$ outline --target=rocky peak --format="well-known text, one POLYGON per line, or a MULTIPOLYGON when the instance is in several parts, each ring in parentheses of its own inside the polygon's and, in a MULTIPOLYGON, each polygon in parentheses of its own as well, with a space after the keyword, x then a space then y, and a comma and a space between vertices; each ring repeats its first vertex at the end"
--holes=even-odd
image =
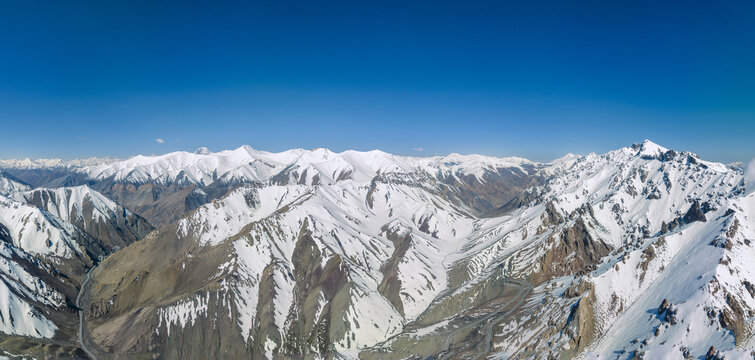
POLYGON ((706 222, 707 220, 704 213, 698 200, 694 200, 688 210, 683 217, 684 223, 691 223, 697 221, 706 222))

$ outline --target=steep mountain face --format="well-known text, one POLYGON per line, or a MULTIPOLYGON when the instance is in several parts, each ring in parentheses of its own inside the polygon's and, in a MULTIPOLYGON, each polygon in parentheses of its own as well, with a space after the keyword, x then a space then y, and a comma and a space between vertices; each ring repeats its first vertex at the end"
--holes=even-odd
POLYGON ((113 252, 143 237, 154 229, 147 221, 134 213, 86 186, 82 186, 51 189, 38 188, 33 190, 16 193, 16 199, 43 210, 59 219, 66 221, 81 229, 104 245, 108 252, 113 252))
MULTIPOLYGON (((466 269, 484 269, 501 260, 511 277, 527 279, 533 286, 532 294, 521 308, 496 324, 492 331, 493 348, 508 356, 612 358, 650 358, 705 355, 710 346, 735 352, 749 352, 746 347, 737 348, 750 334, 735 342, 729 328, 704 320, 706 307, 717 313, 726 309, 727 295, 707 284, 722 275, 721 260, 733 268, 746 269, 749 264, 741 260, 735 264, 725 244, 736 244, 734 232, 729 230, 737 216, 744 190, 741 173, 722 165, 703 161, 691 153, 672 151, 647 142, 602 155, 589 155, 580 159, 569 169, 552 177, 542 186, 525 192, 519 201, 521 207, 503 218, 503 225, 517 224, 518 230, 495 230, 492 234, 505 234, 503 244, 497 236, 483 236, 484 242, 462 256, 466 269), (666 313, 656 313, 664 298, 675 304, 683 304, 689 312, 673 309, 675 327, 664 321, 666 313), (708 287, 701 291, 705 300, 695 298, 694 291, 708 287), (533 223, 532 211, 538 213, 533 223)), ((739 297, 745 290, 745 274, 733 288, 739 297)), ((737 226, 743 247, 748 247, 746 227, 737 226)), ((742 316, 732 316, 738 324, 748 323, 745 309, 742 316)))
POLYGON ((16 321, 21 312, 1 314, 17 325, 0 330, 15 337, 67 341, 67 353, 81 352, 71 345, 74 313, 62 311, 75 298, 84 274, 99 257, 116 250, 93 269, 78 304, 84 309, 83 341, 98 358, 277 358, 326 357, 380 359, 416 357, 449 358, 625 359, 750 357, 755 347, 755 286, 752 279, 755 232, 755 195, 747 193, 742 170, 706 161, 689 152, 670 150, 648 141, 604 154, 570 155, 544 165, 517 158, 498 159, 474 155, 425 158, 400 157, 377 151, 334 153, 324 149, 267 153, 246 147, 222 152, 175 153, 69 168, 55 183, 89 185, 35 190, 17 180, 0 183, 8 208, 0 211, 0 235, 8 249, 3 256, 15 267, 7 309, 37 309, 36 315, 16 321), (8 209, 23 209, 26 218, 44 218, 49 223, 24 221, 8 209), (54 273, 71 259, 79 259, 66 275, 54 273), (155 231, 140 215, 160 222, 155 231))
MULTIPOLYGON (((570 156, 550 164, 517 165, 526 182, 492 176, 518 173, 471 157, 419 159, 394 157, 380 152, 335 154, 324 151, 293 155, 294 162, 266 160, 239 172, 259 177, 202 206, 105 260, 93 273, 92 287, 87 295, 87 328, 94 348, 104 357, 125 358, 138 354, 161 354, 167 358, 240 357, 327 355, 368 358, 403 358, 410 355, 456 357, 500 354, 515 358, 653 358, 671 356, 704 356, 712 346, 726 354, 746 354, 752 346, 752 294, 747 260, 752 239, 752 196, 745 197, 742 172, 720 164, 707 162, 688 152, 677 152, 646 142, 601 155, 570 156), (495 192, 498 181, 518 190, 495 192)), ((195 169, 184 173, 185 179, 203 179, 206 172, 195 169)), ((164 168, 148 174, 129 170, 119 174, 160 175, 164 168)), ((117 179, 119 173, 103 173, 117 179)))
POLYGON ((414 318, 446 284, 442 261, 471 228, 473 219, 459 213, 439 189, 423 188, 422 179, 397 179, 392 183, 377 182, 362 184, 347 180, 329 186, 275 185, 260 188, 242 187, 220 200, 202 207, 175 224, 150 234, 146 239, 108 258, 93 274, 93 283, 90 331, 95 342, 102 338, 102 348, 121 354, 158 351, 173 352, 177 344, 182 344, 183 355, 210 356, 220 348, 239 353, 262 354, 276 352, 291 354, 329 352, 367 346, 399 331, 406 320, 414 318), (224 337, 203 330, 224 318, 236 332, 235 337, 224 337), (118 324, 147 330, 126 332, 118 324), (134 319, 138 311, 138 322, 122 323, 117 319, 134 319), (133 338, 112 340, 119 333, 133 338), (142 259, 137 264, 127 258, 142 259))
POLYGON ((5 196, 11 196, 15 193, 20 191, 24 191, 30 189, 29 186, 7 174, 0 172, 0 195, 5 196))
POLYGON ((87 270, 108 253, 133 242, 151 230, 151 226, 142 219, 85 187, 49 190, 43 189, 30 190, 27 186, 5 177, 0 177, 3 190, 0 200, 0 306, 0 347, 4 355, 18 354, 69 357, 81 357, 86 355, 75 345, 75 332, 77 328, 76 299, 79 288, 87 270))
POLYGON ((304 150, 296 149, 278 153, 270 153, 243 146, 238 149, 213 153, 203 148, 194 153, 177 152, 159 156, 138 156, 122 161, 95 158, 78 161, 62 162, 58 159, 34 161, 30 160, 0 161, 0 167, 22 180, 37 187, 69 187, 87 185, 111 199, 136 212, 156 226, 170 224, 189 212, 211 200, 220 198, 239 185, 276 185, 299 184, 314 186, 327 185, 346 180, 368 182, 379 174, 419 174, 431 176, 457 189, 459 199, 465 201, 474 212, 483 213, 501 206, 525 188, 539 183, 542 179, 540 172, 546 165, 519 158, 497 158, 474 155, 465 156, 454 154, 443 157, 417 158, 397 156, 379 151, 362 152, 350 151, 335 153, 325 149, 304 150))

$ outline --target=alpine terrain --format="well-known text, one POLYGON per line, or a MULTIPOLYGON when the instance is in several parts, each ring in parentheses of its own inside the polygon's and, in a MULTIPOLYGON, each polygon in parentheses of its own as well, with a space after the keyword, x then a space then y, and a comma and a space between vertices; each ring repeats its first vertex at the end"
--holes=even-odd
POLYGON ((0 165, 0 356, 7 358, 180 359, 335 359, 753 359, 755 348, 755 193, 748 193, 743 168, 706 161, 691 152, 667 149, 648 140, 603 154, 569 155, 548 163, 473 155, 406 157, 375 151, 291 150, 274 154, 247 147, 213 153, 206 149, 125 159, 43 160, 1 160, 0 165))

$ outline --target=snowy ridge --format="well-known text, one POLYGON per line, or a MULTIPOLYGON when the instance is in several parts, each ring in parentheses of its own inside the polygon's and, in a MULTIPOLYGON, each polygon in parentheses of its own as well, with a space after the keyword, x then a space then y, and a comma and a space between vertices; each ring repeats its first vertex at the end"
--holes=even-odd
MULTIPOLYGON (((150 274, 169 274, 160 281, 172 281, 175 273, 193 280, 182 292, 160 298, 154 310, 153 336, 179 337, 198 324, 219 324, 231 319, 246 348, 266 354, 316 354, 334 350, 347 357, 379 354, 385 350, 428 351, 428 356, 447 351, 450 357, 492 353, 513 358, 539 354, 556 358, 610 359, 704 357, 711 345, 729 358, 746 357, 755 346, 755 276, 755 194, 747 195, 745 175, 733 167, 703 160, 691 152, 671 150, 647 141, 601 154, 569 155, 545 164, 519 159, 463 155, 423 158, 397 156, 378 151, 337 153, 324 149, 265 152, 245 147, 214 153, 204 149, 75 168, 92 179, 138 183, 210 185, 214 183, 240 185, 221 197, 198 207, 159 232, 136 253, 147 255, 158 240, 178 247, 162 273, 162 258, 154 259, 150 274), (509 176, 533 180, 497 213, 480 215, 467 191, 484 189, 471 197, 491 195, 509 176)), ((0 222, 13 231, 7 248, 37 254, 38 239, 19 242, 44 226, 39 217, 61 228, 83 214, 81 203, 93 202, 96 217, 107 218, 119 205, 87 187, 30 190, 14 185, 0 212, 0 222), (43 196, 48 211, 35 212, 26 202, 43 196)), ((46 289, 23 275, 21 270, 16 273, 12 293, 27 298, 46 289)), ((108 312, 125 304, 114 294, 104 292, 97 313, 107 324, 108 312)), ((62 236, 56 240, 67 257, 76 245, 62 236)), ((33 328, 44 329, 44 318, 29 318, 33 328)), ((131 268, 141 282, 156 279, 131 268)), ((47 295, 50 307, 58 304, 54 292, 47 295)), ((120 258, 128 262, 129 246, 120 258)))
POLYGON ((39 209, 11 199, 0 196, 0 223, 8 229, 14 245, 28 253, 69 258, 76 254, 80 254, 81 250, 74 239, 74 235, 78 230, 69 223, 58 219, 39 209))
POLYGON ((83 159, 65 160, 57 158, 51 159, 31 159, 27 158, 23 159, 0 159, 0 168, 27 169, 60 168, 76 168, 86 166, 90 166, 117 161, 117 159, 107 158, 99 158, 93 157, 91 158, 83 159))
POLYGON ((706 223, 696 222, 685 229, 665 235, 663 241, 657 240, 653 243, 658 255, 650 261, 650 267, 644 282, 639 282, 631 276, 633 265, 642 259, 638 256, 628 256, 630 260, 596 279, 597 289, 620 294, 619 299, 633 305, 621 315, 594 349, 595 354, 606 354, 613 349, 629 349, 632 338, 646 339, 647 345, 641 350, 649 356, 664 354, 680 354, 685 351, 694 354, 705 354, 711 346, 734 358, 749 356, 753 345, 752 336, 755 325, 750 315, 755 307, 752 288, 749 282, 755 274, 750 261, 755 254, 750 244, 755 237, 753 229, 753 207, 755 196, 735 199, 729 204, 736 211, 728 216, 724 215, 729 206, 711 215, 712 221, 706 223), (675 322, 644 316, 645 310, 659 307, 664 299, 673 304, 675 322), (633 291, 643 296, 631 295, 633 291))
MULTIPOLYGON (((688 257, 698 254, 726 253, 727 249, 709 244, 736 220, 741 224, 753 221, 746 212, 725 215, 730 207, 744 208, 742 173, 721 164, 703 161, 692 153, 672 151, 647 141, 601 155, 567 156, 549 164, 546 183, 525 191, 526 200, 520 208, 497 218, 478 219, 437 186, 444 173, 483 177, 483 172, 498 166, 519 169, 534 165, 520 159, 497 160, 469 157, 403 158, 379 152, 336 154, 323 149, 270 154, 241 149, 258 157, 266 156, 267 175, 279 172, 269 178, 271 183, 239 188, 223 198, 203 206, 177 224, 177 237, 194 239, 201 247, 213 247, 232 241, 235 257, 214 276, 234 273, 234 278, 223 278, 223 286, 233 296, 241 334, 249 339, 255 322, 264 272, 272 266, 273 302, 272 320, 279 334, 263 341, 267 353, 284 344, 290 327, 289 311, 296 307, 295 256, 303 236, 312 236, 322 268, 337 260, 348 277, 348 293, 342 333, 332 340, 339 351, 367 348, 398 334, 436 301, 452 296, 462 296, 503 267, 511 277, 522 278, 549 271, 538 262, 551 250, 550 240, 582 226, 589 236, 606 244, 608 255, 580 279, 591 284, 598 341, 593 354, 609 354, 618 350, 632 353, 626 343, 657 324, 636 321, 661 294, 646 295, 655 288, 676 289, 675 309, 677 316, 694 319, 701 307, 721 309, 730 305, 711 288, 742 296, 744 275, 727 281, 717 257, 696 261, 704 270, 692 272, 682 291, 664 281, 679 281, 688 257), (700 206, 708 222, 686 220, 693 206, 700 206), (448 272, 464 269, 462 282, 449 289, 448 272), (391 294, 385 281, 395 281, 401 289, 391 294), (625 332, 614 334, 616 328, 625 332)), ((714 327, 696 343, 687 336, 654 348, 647 344, 643 351, 678 351, 683 341, 692 353, 704 352, 711 345, 734 352, 732 338, 714 327)), ((580 280, 574 274, 539 285, 527 306, 533 306, 549 296, 563 296, 569 282, 580 280)), ((565 315, 578 299, 555 301, 542 311, 565 315)), ((725 254, 735 273, 750 274, 744 266, 748 251, 737 256, 725 254)), ((332 300, 317 292, 314 316, 322 317, 332 300)), ((733 239, 743 244, 752 234, 749 226, 741 225, 733 239)), ((568 336, 557 336, 550 351, 571 348, 568 336)), ((537 338, 539 330, 523 328, 516 343, 531 341, 525 335, 537 338)), ((444 326, 436 324, 424 329, 411 330, 410 334, 430 334, 444 326)), ((503 353, 514 354, 504 343, 497 343, 503 353)), ((517 324, 502 322, 502 328, 522 328, 517 324)), ((751 308, 750 299, 741 301, 742 307, 751 308)))
MULTIPOLYGON (((91 242, 96 240, 87 234, 85 230, 72 223, 83 216, 84 208, 90 209, 93 219, 104 224, 109 222, 117 210, 125 216, 126 210, 100 194, 84 186, 71 188, 41 189, 30 190, 28 186, 18 183, 0 175, 0 184, 4 184, 5 195, 0 195, 0 276, 3 280, 0 286, 0 332, 7 334, 47 338, 53 337, 59 327, 48 318, 52 310, 67 313, 70 309, 70 303, 63 294, 68 286, 76 286, 71 275, 76 273, 81 266, 86 266, 93 256, 101 253, 101 244, 91 242)), ((59 317, 49 317, 58 321, 59 317)))
POLYGON ((495 172, 499 169, 516 169, 523 172, 542 167, 542 165, 522 158, 497 158, 478 155, 463 155, 455 154, 425 158, 396 156, 376 150, 367 152, 347 151, 336 153, 326 149, 303 150, 297 149, 276 153, 255 150, 247 145, 236 149, 212 153, 204 149, 195 153, 177 152, 159 156, 138 156, 125 160, 81 167, 76 170, 95 180, 103 180, 111 177, 117 181, 137 183, 153 182, 167 184, 175 182, 208 185, 216 181, 227 183, 239 182, 288 184, 297 183, 309 185, 330 184, 347 179, 363 182, 372 179, 378 174, 424 172, 431 175, 443 175, 447 176, 470 175, 480 180, 487 171, 495 172))
POLYGON ((10 197, 17 192, 29 190, 31 188, 29 186, 10 179, 3 175, 5 174, 0 173, 0 195, 10 197))
MULTIPOLYGON (((753 197, 743 198, 743 173, 717 163, 705 162, 689 152, 675 152, 646 141, 602 155, 591 154, 575 159, 569 167, 557 169, 545 185, 526 191, 535 202, 500 218, 485 220, 464 253, 456 256, 473 274, 479 274, 503 260, 514 274, 526 275, 543 271, 538 262, 550 248, 548 238, 561 236, 581 219, 591 237, 603 241, 614 250, 597 268, 581 278, 593 285, 585 286, 594 297, 590 304, 594 312, 597 343, 583 358, 631 358, 636 355, 648 358, 676 358, 684 352, 704 355, 710 346, 736 356, 748 354, 739 344, 751 340, 754 324, 747 314, 755 303, 745 284, 753 269, 747 259, 754 255, 751 245, 753 220, 746 210, 753 197), (664 298, 673 303, 673 317, 684 324, 671 325, 660 315, 648 317, 648 312, 656 311, 664 298), (552 216, 563 216, 563 223, 555 227, 545 221, 552 216), (701 221, 689 213, 702 214, 708 221, 701 221), (730 331, 736 332, 737 342, 730 331), (690 210, 699 206, 697 213, 690 210)), ((559 335, 547 350, 558 352, 573 349, 568 337, 559 335)), ((552 309, 554 316, 564 316, 575 303, 562 299, 551 303, 566 307, 552 309)), ((539 291, 562 298, 564 291, 555 280, 539 291)), ((513 337, 500 344, 505 353, 511 355, 515 345, 527 338, 513 337)), ((522 324, 510 323, 507 327, 520 328, 522 324)), ((530 333, 536 338, 543 328, 530 333)), ((576 285, 580 281, 566 279, 576 285)))
POLYGON ((29 304, 24 298, 33 300, 39 303, 54 307, 64 306, 64 296, 47 285, 18 263, 18 258, 44 268, 48 273, 52 271, 36 261, 30 256, 6 243, 0 243, 0 274, 5 281, 0 282, 0 331, 7 334, 49 338, 53 336, 57 328, 52 322, 47 319, 29 304))
POLYGON ((51 338, 57 329, 55 325, 36 311, 31 305, 13 293, 6 283, 2 282, 0 285, 0 315, 3 317, 0 320, 0 329, 3 333, 17 335, 36 337, 51 338))
POLYGON ((6 243, 0 244, 0 272, 8 282, 5 284, 12 288, 14 293, 19 294, 43 304, 55 307, 59 307, 64 305, 64 299, 63 295, 46 286, 43 282, 30 273, 22 266, 13 260, 14 257, 20 258, 47 272, 51 272, 50 267, 37 261, 35 261, 33 257, 6 243))
POLYGON ((242 231, 233 243, 236 253, 236 274, 239 280, 231 284, 236 301, 241 333, 248 336, 256 314, 256 300, 259 296, 259 284, 264 268, 272 262, 278 270, 272 278, 278 289, 275 298, 275 322, 284 338, 287 315, 292 303, 293 281, 287 275, 295 266, 292 259, 297 239, 304 226, 317 241, 322 267, 335 257, 341 259, 352 284, 346 322, 352 324, 337 345, 341 349, 369 346, 401 330, 402 324, 418 315, 446 285, 442 263, 443 258, 456 249, 455 244, 471 231, 473 220, 456 213, 447 201, 410 186, 379 183, 373 187, 349 180, 315 188, 300 185, 270 186, 259 188, 240 188, 219 201, 204 206, 178 224, 178 237, 193 236, 203 246, 215 246, 242 231), (394 253, 394 246, 385 234, 400 227, 406 236, 411 232, 411 245, 398 265, 402 290, 403 316, 379 292, 378 288, 383 278, 380 267, 394 253), (371 196, 374 200, 369 204, 365 199, 371 196))
POLYGON ((114 213, 120 209, 128 214, 132 212, 122 208, 113 201, 85 185, 80 186, 49 189, 39 188, 22 192, 17 192, 14 197, 16 200, 29 203, 35 200, 45 203, 43 207, 48 212, 60 219, 70 222, 74 220, 73 217, 77 217, 82 220, 84 219, 84 213, 83 208, 87 203, 93 206, 92 216, 95 221, 105 221, 115 216, 114 213))
MULTIPOLYGON (((670 222, 688 208, 693 200, 712 202, 710 206, 717 206, 728 198, 741 185, 742 175, 720 164, 707 162, 697 159, 693 165, 688 158, 695 156, 685 152, 678 153, 675 159, 661 160, 654 158, 648 159, 644 150, 634 153, 633 148, 623 148, 604 155, 590 154, 581 159, 565 174, 549 181, 545 186, 547 192, 544 196, 554 200, 558 208, 564 212, 571 212, 586 203, 600 208, 595 217, 609 233, 605 237, 617 247, 622 245, 621 238, 625 235, 639 237, 642 231, 658 231, 663 221, 670 222)), ((646 147, 654 149, 664 149, 654 144, 646 147)))

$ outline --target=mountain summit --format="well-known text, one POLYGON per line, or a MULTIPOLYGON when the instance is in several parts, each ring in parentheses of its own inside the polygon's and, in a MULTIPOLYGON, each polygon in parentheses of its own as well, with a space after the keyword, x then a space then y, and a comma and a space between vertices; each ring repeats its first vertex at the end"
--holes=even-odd
POLYGON ((61 353, 113 358, 151 357, 172 358, 268 358, 331 357, 372 359, 418 357, 593 358, 672 358, 749 356, 755 310, 752 258, 755 254, 755 197, 745 194, 744 173, 725 165, 706 161, 691 152, 671 150, 647 141, 603 154, 569 155, 549 163, 474 155, 406 157, 375 151, 289 150, 275 154, 246 147, 219 152, 182 152, 67 168, 43 177, 40 169, 5 168, 10 177, 1 182, 5 205, 0 210, 0 233, 7 248, 6 264, 21 276, 8 283, 10 312, 1 329, 18 347, 1 348, 37 356, 49 355, 46 345, 53 340, 61 353), (71 317, 73 308, 82 308, 80 326, 71 317))

